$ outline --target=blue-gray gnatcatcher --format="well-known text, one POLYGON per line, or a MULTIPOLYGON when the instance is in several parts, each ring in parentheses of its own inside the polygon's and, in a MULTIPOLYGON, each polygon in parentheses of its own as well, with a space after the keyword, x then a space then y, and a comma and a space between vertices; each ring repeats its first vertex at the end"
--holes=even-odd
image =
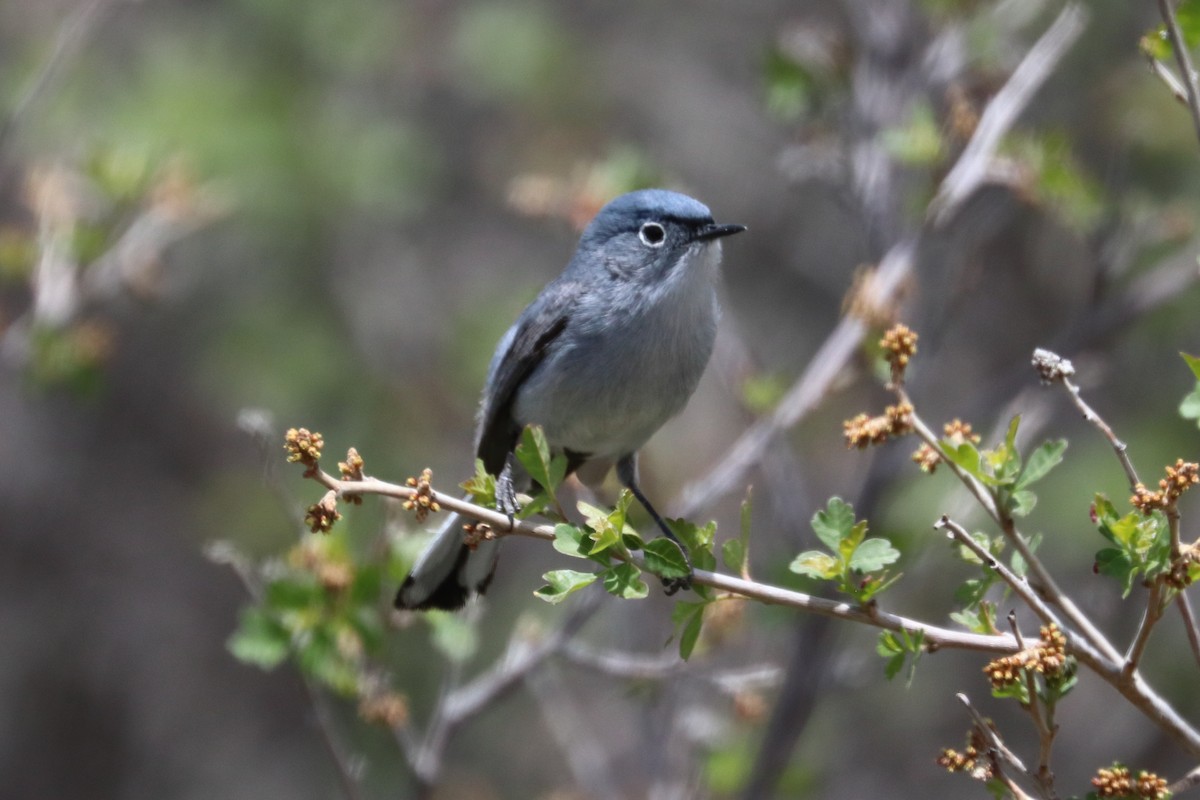
MULTIPOLYGON (((640 490, 637 480, 637 451, 667 420, 683 409, 701 377, 712 350, 719 312, 716 296, 721 238, 745 230, 743 225, 715 223, 708 207, 688 196, 654 188, 625 194, 608 203, 585 228, 574 256, 560 276, 545 287, 502 338, 491 361, 479 415, 475 452, 489 473, 500 476, 497 493, 501 508, 510 515, 516 511, 512 452, 525 425, 540 424, 551 447, 567 455, 569 473, 591 460, 615 461, 618 478, 636 497, 666 536, 679 542, 640 490)), ((473 594, 484 592, 496 565, 497 541, 482 541, 473 551, 464 543, 459 516, 451 514, 400 588, 394 605, 403 609, 458 609, 473 594)), ((691 584, 686 580, 665 583, 668 593, 691 584)))

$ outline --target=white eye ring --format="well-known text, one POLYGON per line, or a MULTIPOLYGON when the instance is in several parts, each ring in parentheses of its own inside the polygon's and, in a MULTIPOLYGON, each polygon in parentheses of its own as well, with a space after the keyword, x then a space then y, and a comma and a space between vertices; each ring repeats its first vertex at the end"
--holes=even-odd
POLYGON ((638 236, 642 243, 651 248, 659 248, 664 244, 666 237, 665 229, 659 223, 653 222, 647 222, 642 225, 639 231, 638 236))

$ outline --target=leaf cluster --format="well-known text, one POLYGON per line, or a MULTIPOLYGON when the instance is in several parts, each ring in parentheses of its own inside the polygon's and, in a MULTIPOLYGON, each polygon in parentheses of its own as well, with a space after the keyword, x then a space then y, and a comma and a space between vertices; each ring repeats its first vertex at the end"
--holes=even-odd
POLYGON ((804 576, 834 583, 839 591, 851 595, 858 603, 866 603, 897 580, 899 575, 890 578, 884 568, 898 560, 900 554, 887 539, 866 536, 868 528, 866 520, 856 521, 852 507, 839 498, 833 497, 828 502, 826 508, 815 513, 811 524, 817 537, 828 549, 804 551, 788 566, 791 571, 804 576))

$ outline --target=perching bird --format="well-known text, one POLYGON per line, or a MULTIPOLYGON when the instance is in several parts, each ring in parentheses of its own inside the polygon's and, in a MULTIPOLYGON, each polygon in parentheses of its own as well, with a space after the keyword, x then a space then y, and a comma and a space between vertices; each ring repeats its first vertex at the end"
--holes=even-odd
MULTIPOLYGON (((626 193, 607 204, 584 230, 574 256, 560 276, 548 284, 501 339, 491 361, 479 414, 475 451, 489 473, 500 477, 497 493, 500 507, 510 515, 516 511, 512 454, 525 425, 540 424, 552 449, 568 455, 568 474, 592 459, 615 462, 618 478, 645 508, 663 532, 683 548, 641 491, 637 481, 637 451, 670 418, 682 410, 697 385, 713 349, 719 311, 716 294, 722 238, 746 230, 743 225, 715 223, 708 207, 687 196, 659 188, 626 193)), ((401 609, 456 609, 486 588, 496 567, 497 541, 482 541, 473 551, 464 544, 461 518, 451 514, 402 584, 394 604, 401 609)), ((691 584, 686 580, 666 583, 668 593, 691 584)))

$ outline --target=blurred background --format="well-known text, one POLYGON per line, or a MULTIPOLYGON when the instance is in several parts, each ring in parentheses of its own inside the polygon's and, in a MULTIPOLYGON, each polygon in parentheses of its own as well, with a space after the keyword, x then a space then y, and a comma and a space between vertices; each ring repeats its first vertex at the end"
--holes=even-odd
MULTIPOLYGON (((616 193, 655 184, 688 192, 749 232, 725 243, 724 321, 715 359, 692 403, 642 453, 643 485, 659 505, 735 536, 745 485, 755 484, 750 563, 757 579, 819 591, 785 569, 814 540, 808 520, 835 493, 901 548, 903 580, 880 599, 886 609, 949 626, 955 587, 972 573, 929 528, 947 510, 986 530, 945 471, 926 478, 909 461, 910 443, 847 451, 840 422, 888 403, 866 347, 818 408, 773 444, 735 492, 691 495, 747 426, 777 403, 834 327, 854 278, 922 224, 927 204, 993 95, 1063 6, 1034 0, 885 0, 644 3, 327 0, 8 0, 0 5, 0 790, 5 798, 200 798, 435 797, 972 797, 984 789, 933 764, 942 747, 960 747, 970 721, 952 695, 964 690, 1000 724, 1009 744, 1032 759, 1037 739, 1026 717, 989 697, 980 656, 950 651, 924 657, 910 685, 885 679, 874 632, 770 608, 736 606, 714 619, 688 665, 678 665, 667 598, 547 606, 530 595, 565 558, 534 540, 509 541, 487 602, 458 618, 393 617, 387 609, 423 526, 371 497, 316 545, 299 520, 321 492, 283 459, 282 431, 299 425, 323 432, 330 463, 354 445, 371 475, 398 482, 428 466, 443 490, 469 477, 474 408, 493 345, 527 301, 567 262, 582 223, 616 193), (392 688, 395 731, 364 721, 353 694, 362 679, 255 639, 254 593, 317 561, 353 566, 373 612, 330 652, 372 659, 371 679, 392 688), (441 692, 490 671, 507 650, 561 630, 580 623, 571 654, 549 658, 448 731, 435 768, 413 765, 441 692)), ((1138 608, 1091 568, 1098 538, 1087 512, 1097 490, 1122 503, 1129 490, 1105 440, 1027 368, 1033 347, 1050 346, 1075 361, 1086 395, 1126 441, 1145 480, 1198 451, 1197 427, 1176 412, 1194 381, 1177 352, 1200 352, 1195 226, 1200 150, 1186 110, 1148 68, 1138 40, 1159 23, 1150 4, 1089 2, 1086 26, 1004 141, 993 179, 945 225, 924 235, 896 314, 923 336, 908 385, 926 420, 968 419, 991 442, 1020 411, 1028 440, 1069 437, 1068 462, 1047 480, 1027 529, 1044 533, 1043 554, 1082 607, 1121 642, 1137 627, 1138 608)), ((1175 778, 1194 765, 1109 688, 1088 679, 1060 709, 1056 767, 1064 794, 1085 793, 1089 776, 1115 759, 1175 778)), ((1200 714, 1182 627, 1170 618, 1152 641, 1146 673, 1186 717, 1200 714)), ((1184 502, 1185 538, 1198 535, 1184 502)))

